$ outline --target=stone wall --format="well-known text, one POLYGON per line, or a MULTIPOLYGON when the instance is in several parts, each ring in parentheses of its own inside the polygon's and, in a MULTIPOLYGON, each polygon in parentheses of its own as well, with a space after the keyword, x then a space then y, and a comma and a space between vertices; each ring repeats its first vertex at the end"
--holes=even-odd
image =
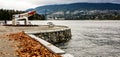
POLYGON ((66 29, 54 30, 48 31, 44 32, 46 31, 42 32, 40 32, 33 35, 36 35, 38 37, 43 39, 53 44, 66 42, 70 40, 71 38, 71 29, 69 28, 64 28, 66 29))

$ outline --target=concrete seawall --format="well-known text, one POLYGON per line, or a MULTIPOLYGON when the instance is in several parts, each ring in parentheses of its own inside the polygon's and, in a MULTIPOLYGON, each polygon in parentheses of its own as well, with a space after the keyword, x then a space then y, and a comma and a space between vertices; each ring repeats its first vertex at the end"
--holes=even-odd
POLYGON ((68 41, 71 39, 71 29, 67 28, 66 29, 56 30, 46 31, 33 34, 49 42, 54 44, 55 43, 67 42, 68 41))
POLYGON ((48 30, 32 31, 26 32, 26 33, 30 34, 34 34, 34 35, 47 41, 53 44, 57 43, 61 43, 66 42, 70 40, 72 35, 71 34, 71 29, 66 26, 55 26, 58 27, 63 27, 61 28, 55 29, 51 29, 51 28, 48 30))
POLYGON ((19 26, 21 25, 17 26, 11 26, 7 25, 9 26, 0 26, 2 28, 1 31, 0 29, 1 33, 12 32, 19 32, 23 31, 29 34, 33 34, 36 35, 36 36, 41 38, 51 43, 55 43, 66 42, 70 40, 71 38, 71 29, 66 26, 54 25, 53 27, 49 27, 49 25, 45 25, 31 26, 19 26))

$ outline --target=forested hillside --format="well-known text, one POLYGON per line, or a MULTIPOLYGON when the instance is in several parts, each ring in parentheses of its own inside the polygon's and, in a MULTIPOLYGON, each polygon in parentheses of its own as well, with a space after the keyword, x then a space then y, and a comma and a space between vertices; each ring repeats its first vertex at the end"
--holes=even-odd
MULTIPOLYGON (((23 11, 13 10, 1 9, 0 10, 0 20, 12 20, 12 15, 17 14, 26 13, 23 11)), ((44 20, 44 15, 40 15, 36 14, 30 17, 28 18, 31 20, 44 20)))

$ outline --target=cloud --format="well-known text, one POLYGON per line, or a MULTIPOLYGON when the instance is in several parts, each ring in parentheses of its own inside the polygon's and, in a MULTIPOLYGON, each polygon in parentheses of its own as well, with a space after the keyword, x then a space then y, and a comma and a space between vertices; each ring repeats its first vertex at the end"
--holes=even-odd
POLYGON ((0 0, 0 8, 11 9, 21 10, 25 10, 29 8, 33 8, 39 6, 47 5, 54 4, 66 4, 70 3, 83 2, 95 2, 100 3, 98 2, 104 3, 108 3, 106 2, 113 3, 119 3, 120 5, 120 0, 0 0))
POLYGON ((29 1, 19 0, 0 0, 0 8, 11 9, 23 10, 31 7, 35 7, 36 5, 31 2, 33 1, 29 1))

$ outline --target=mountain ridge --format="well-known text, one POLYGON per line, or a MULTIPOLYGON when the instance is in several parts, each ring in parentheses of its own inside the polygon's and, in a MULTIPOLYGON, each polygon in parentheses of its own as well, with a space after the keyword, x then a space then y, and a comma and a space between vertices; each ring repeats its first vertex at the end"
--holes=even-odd
POLYGON ((47 11, 47 13, 51 13, 61 11, 69 11, 82 10, 120 10, 120 4, 110 3, 74 3, 70 4, 57 4, 51 5, 39 6, 35 8, 29 9, 28 9, 25 11, 36 10, 38 14, 45 14, 47 11))

